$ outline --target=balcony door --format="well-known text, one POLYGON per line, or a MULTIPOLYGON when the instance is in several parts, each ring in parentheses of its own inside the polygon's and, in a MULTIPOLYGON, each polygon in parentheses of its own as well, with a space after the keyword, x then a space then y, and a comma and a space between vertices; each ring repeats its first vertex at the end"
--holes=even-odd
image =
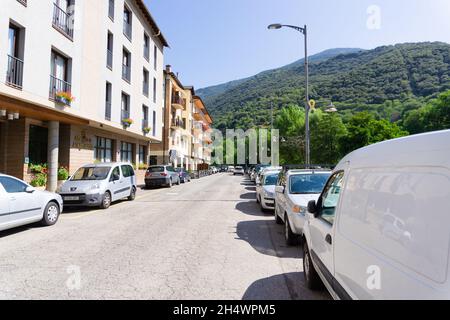
POLYGON ((52 74, 56 79, 60 80, 67 81, 67 59, 60 55, 56 53, 53 53, 52 74))
POLYGON ((9 27, 8 42, 8 52, 9 56, 18 58, 18 42, 19 30, 16 28, 12 26, 9 27))
POLYGON ((70 2, 72 1, 68 0, 56 0, 55 2, 58 7, 66 13, 67 13, 70 5, 70 2))

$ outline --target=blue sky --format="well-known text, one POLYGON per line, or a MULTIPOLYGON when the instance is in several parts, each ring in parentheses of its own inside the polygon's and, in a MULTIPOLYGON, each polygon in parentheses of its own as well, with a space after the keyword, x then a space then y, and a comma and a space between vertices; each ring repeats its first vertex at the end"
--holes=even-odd
POLYGON ((250 76, 265 70, 285 65, 303 57, 303 39, 295 31, 286 29, 273 31, 267 30, 267 25, 275 22, 298 25, 307 24, 310 31, 309 48, 311 55, 330 48, 345 47, 355 47, 369 49, 382 45, 408 42, 431 41, 441 41, 450 43, 450 0, 256 0, 145 0, 151 12, 172 48, 166 50, 165 63, 173 65, 173 70, 178 73, 184 84, 200 88, 250 76))

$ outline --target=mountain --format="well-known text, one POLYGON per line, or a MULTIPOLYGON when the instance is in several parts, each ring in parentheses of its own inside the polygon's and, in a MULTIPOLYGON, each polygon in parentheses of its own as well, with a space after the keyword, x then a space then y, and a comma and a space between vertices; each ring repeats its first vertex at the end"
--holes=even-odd
MULTIPOLYGON (((311 58, 310 71, 310 86, 311 98, 316 100, 319 108, 323 108, 333 102, 344 117, 358 111, 371 111, 379 116, 393 120, 398 120, 405 108, 418 108, 423 101, 435 97, 439 93, 450 89, 450 44, 437 42, 429 43, 411 43, 380 47, 372 50, 362 50, 354 49, 350 52, 339 53, 340 48, 320 53, 318 59, 311 58)), ((218 128, 247 128, 269 124, 270 105, 272 101, 276 112, 282 108, 291 104, 304 105, 304 67, 302 61, 297 62, 281 68, 263 72, 255 76, 220 86, 212 89, 208 88, 199 91, 214 119, 218 128)))
MULTIPOLYGON (((209 100, 227 91, 232 89, 249 80, 254 77, 250 77, 242 79, 236 80, 221 84, 200 89, 197 90, 197 94, 204 99, 209 100)), ((319 62, 341 54, 345 54, 358 52, 363 51, 363 49, 351 48, 336 48, 334 49, 330 49, 314 55, 310 56, 309 59, 310 62, 319 62)), ((292 68, 304 64, 304 59, 300 59, 295 62, 290 64, 281 68, 292 68)), ((265 71, 258 75, 260 75, 270 71, 265 71)))

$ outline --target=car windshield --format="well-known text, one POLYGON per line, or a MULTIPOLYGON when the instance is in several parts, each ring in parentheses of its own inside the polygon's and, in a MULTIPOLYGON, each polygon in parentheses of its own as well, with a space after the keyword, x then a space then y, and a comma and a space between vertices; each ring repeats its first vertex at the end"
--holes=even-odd
POLYGON ((290 177, 290 194, 318 194, 322 192, 322 190, 331 174, 324 173, 322 174, 305 174, 295 175, 290 177))
POLYGON ((80 181, 99 180, 105 180, 108 176, 109 173, 111 169, 111 167, 87 167, 83 168, 80 168, 73 176, 71 180, 74 181, 80 181))
POLYGON ((239 166, 234 169, 238 170, 242 170, 243 168, 244 167, 239 167, 239 166))
POLYGON ((278 174, 271 174, 265 177, 263 185, 272 186, 272 185, 276 185, 278 178, 278 174))
POLYGON ((152 167, 148 168, 148 172, 153 173, 157 173, 164 172, 164 167, 160 166, 162 167, 152 167))

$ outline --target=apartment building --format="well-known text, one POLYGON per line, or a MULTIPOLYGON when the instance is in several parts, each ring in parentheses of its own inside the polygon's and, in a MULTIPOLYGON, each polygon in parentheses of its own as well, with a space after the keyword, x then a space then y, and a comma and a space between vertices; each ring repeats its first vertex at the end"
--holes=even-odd
POLYGON ((205 152, 203 152, 203 144, 210 146, 204 139, 207 135, 206 132, 212 123, 212 119, 206 109, 200 98, 195 95, 195 91, 193 87, 183 85, 176 74, 171 70, 171 66, 166 66, 165 73, 165 85, 164 118, 163 135, 161 143, 152 144, 150 160, 151 164, 171 164, 176 167, 183 167, 189 170, 197 170, 199 164, 210 164, 211 156, 211 150, 205 152), (204 121, 206 124, 199 129, 194 128, 204 121), (201 110, 202 118, 199 118, 197 112, 201 110))
POLYGON ((56 174, 58 166, 68 167, 71 174, 81 165, 94 162, 124 161, 138 165, 147 163, 151 142, 162 140, 164 48, 169 45, 142 0, 3 0, 0 15, 0 60, 0 171, 27 180, 30 164, 47 163, 49 168, 47 189, 54 190, 56 186, 56 174))

